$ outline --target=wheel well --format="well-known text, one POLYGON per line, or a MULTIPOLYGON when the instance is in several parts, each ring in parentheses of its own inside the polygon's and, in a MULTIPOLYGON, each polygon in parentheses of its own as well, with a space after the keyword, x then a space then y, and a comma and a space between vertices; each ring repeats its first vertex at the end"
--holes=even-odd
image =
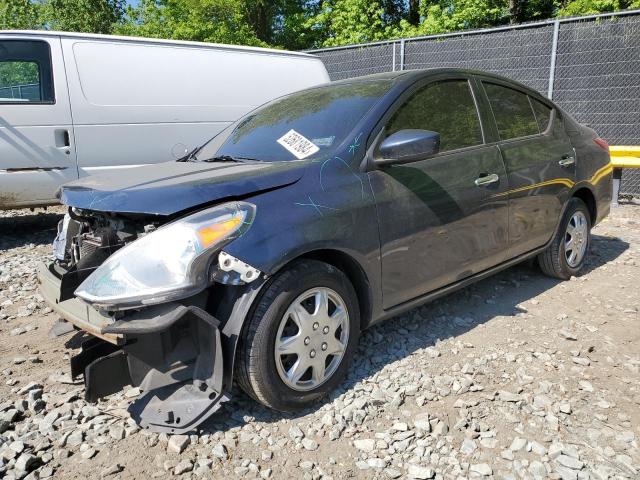
POLYGON ((348 278, 355 289, 358 300, 360 312, 360 325, 361 331, 370 321, 372 310, 372 299, 369 282, 367 277, 361 266, 349 255, 339 251, 327 249, 309 252, 297 258, 306 258, 321 261, 329 264, 341 270, 348 278))
POLYGON ((584 187, 579 189, 575 193, 574 191, 573 197, 579 198, 586 204, 589 211, 591 223, 592 227, 594 225, 597 219, 597 208, 595 198, 592 192, 588 188, 584 187))

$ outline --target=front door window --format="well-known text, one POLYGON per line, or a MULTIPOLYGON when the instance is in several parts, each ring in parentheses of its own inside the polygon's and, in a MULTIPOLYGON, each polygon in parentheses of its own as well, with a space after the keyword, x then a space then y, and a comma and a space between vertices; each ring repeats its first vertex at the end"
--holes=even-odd
POLYGON ((396 112, 387 124, 385 135, 388 136, 400 130, 407 129, 419 129, 432 131, 440 134, 440 151, 444 152, 482 144, 483 140, 481 128, 474 99, 467 80, 452 80, 431 84, 419 90, 408 99, 396 112))

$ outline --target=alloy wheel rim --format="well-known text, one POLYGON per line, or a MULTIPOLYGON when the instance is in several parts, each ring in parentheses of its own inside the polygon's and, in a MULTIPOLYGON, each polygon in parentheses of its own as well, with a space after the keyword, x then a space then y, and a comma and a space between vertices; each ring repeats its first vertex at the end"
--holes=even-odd
POLYGON ((326 287, 315 287, 298 296, 291 304, 281 319, 276 337, 275 350, 276 367, 281 380, 290 388, 297 391, 308 391, 316 388, 329 380, 338 368, 346 351, 349 332, 349 315, 344 301, 338 293, 326 287))
POLYGON ((572 216, 568 222, 564 240, 564 244, 565 258, 569 266, 574 268, 578 266, 584 258, 588 244, 588 223, 586 217, 583 212, 577 211, 572 216))

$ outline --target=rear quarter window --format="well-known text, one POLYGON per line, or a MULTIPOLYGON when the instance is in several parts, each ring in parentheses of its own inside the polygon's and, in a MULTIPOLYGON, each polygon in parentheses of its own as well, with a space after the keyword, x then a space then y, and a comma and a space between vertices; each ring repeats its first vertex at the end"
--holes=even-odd
POLYGON ((552 108, 549 107, 536 99, 530 98, 531 104, 533 108, 540 132, 545 132, 550 124, 552 108))
POLYGON ((484 88, 488 97, 501 140, 505 140, 538 134, 540 132, 536 118, 529 98, 526 94, 510 88, 495 84, 483 82, 484 88))

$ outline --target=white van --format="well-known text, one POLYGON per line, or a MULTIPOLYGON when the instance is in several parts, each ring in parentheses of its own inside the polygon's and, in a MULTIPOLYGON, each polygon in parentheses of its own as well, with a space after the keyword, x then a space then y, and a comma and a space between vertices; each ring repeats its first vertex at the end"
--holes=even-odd
POLYGON ((42 31, 0 31, 0 209, 56 204, 55 191, 65 182, 98 172, 172 160, 181 157, 213 136, 248 111, 278 96, 330 81, 322 61, 312 55, 268 49, 190 42, 42 31))

